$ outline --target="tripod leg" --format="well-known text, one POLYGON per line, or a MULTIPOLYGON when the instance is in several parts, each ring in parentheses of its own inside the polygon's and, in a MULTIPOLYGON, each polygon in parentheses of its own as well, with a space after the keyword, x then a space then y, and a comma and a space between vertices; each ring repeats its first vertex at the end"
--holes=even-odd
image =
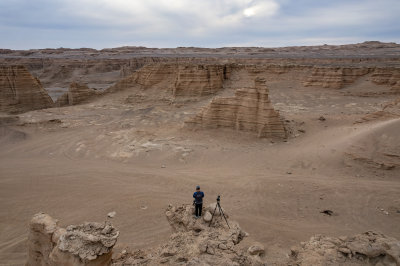
POLYGON ((215 208, 212 215, 212 219, 210 221, 209 226, 210 228, 214 215, 217 208, 218 204, 216 204, 215 208))
POLYGON ((230 229, 230 227, 225 215, 219 203, 218 204, 218 205, 220 212, 224 218, 227 224, 229 229, 230 229))

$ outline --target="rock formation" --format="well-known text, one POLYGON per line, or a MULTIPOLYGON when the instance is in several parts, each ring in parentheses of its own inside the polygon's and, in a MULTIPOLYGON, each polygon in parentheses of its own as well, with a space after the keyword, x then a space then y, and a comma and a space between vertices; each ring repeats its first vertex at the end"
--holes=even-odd
POLYGON ((312 72, 311 76, 307 78, 305 82, 303 82, 303 86, 313 86, 326 88, 339 89, 356 81, 358 78, 371 72, 374 69, 366 68, 348 68, 338 67, 334 68, 330 67, 316 67, 312 72))
POLYGON ((112 225, 105 223, 86 223, 75 226, 69 226, 65 229, 58 226, 58 221, 48 215, 43 213, 35 214, 30 223, 28 246, 28 257, 27 266, 46 265, 50 266, 63 265, 79 266, 88 265, 94 266, 107 265, 111 264, 112 249, 117 240, 119 233, 112 225))
POLYGON ((400 93, 400 68, 376 68, 372 75, 371 80, 373 82, 376 84, 381 85, 387 85, 391 86, 394 93, 400 93))
POLYGON ((263 79, 256 78, 255 83, 255 87, 251 88, 244 88, 236 90, 235 95, 227 98, 219 97, 214 98, 209 105, 193 118, 184 123, 191 128, 195 127, 206 128, 228 128, 242 131, 255 132, 259 138, 286 138, 287 135, 284 124, 278 112, 274 110, 272 105, 268 97, 268 90, 263 79))
MULTIPOLYGON (((194 207, 191 205, 184 205, 177 207, 171 205, 167 208, 166 217, 174 232, 170 237, 168 242, 153 250, 137 252, 125 252, 118 255, 118 259, 114 261, 113 265, 175 265, 179 264, 186 265, 264 265, 260 256, 263 256, 264 252, 262 245, 254 245, 247 249, 241 243, 242 239, 247 235, 236 222, 229 220, 230 230, 222 217, 215 217, 211 226, 203 219, 194 219, 194 207)), ((207 211, 213 207, 209 206, 206 210, 207 211)))
POLYGON ((212 95, 223 89, 223 83, 229 76, 230 67, 226 65, 200 64, 150 64, 145 66, 126 79, 120 81, 114 86, 109 89, 111 91, 128 88, 134 85, 140 85, 143 89, 147 89, 155 87, 169 92, 173 97, 186 96, 194 96, 192 97, 212 95))
POLYGON ((77 104, 83 103, 93 98, 97 95, 97 92, 93 89, 90 88, 85 85, 83 85, 73 82, 70 86, 68 91, 58 98, 56 102, 56 106, 76 105, 77 104))
POLYGON ((400 242, 396 239, 389 237, 379 233, 369 231, 352 237, 340 237, 338 238, 319 235, 313 237, 307 242, 302 242, 299 247, 293 247, 291 255, 292 262, 291 265, 400 265, 400 242))
POLYGON ((11 113, 20 113, 38 109, 48 108, 53 106, 53 101, 43 88, 39 80, 33 77, 24 66, 0 66, 0 112, 11 113))

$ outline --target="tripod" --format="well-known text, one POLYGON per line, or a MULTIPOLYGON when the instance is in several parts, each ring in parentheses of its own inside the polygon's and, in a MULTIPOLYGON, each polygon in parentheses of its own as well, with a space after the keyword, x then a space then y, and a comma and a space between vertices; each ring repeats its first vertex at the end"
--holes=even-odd
POLYGON ((225 215, 224 214, 224 213, 220 205, 220 195, 218 195, 217 199, 217 203, 213 212, 212 217, 210 221, 209 226, 210 227, 214 217, 214 215, 218 206, 220 213, 220 215, 221 213, 224 218, 227 224, 229 229, 230 229, 230 227, 225 215))

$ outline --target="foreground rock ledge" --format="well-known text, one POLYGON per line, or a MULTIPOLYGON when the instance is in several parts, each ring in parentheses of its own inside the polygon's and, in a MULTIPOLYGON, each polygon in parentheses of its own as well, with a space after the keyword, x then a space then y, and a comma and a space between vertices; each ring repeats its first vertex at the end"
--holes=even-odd
POLYGON ((79 225, 73 225, 69 226, 65 229, 58 226, 58 221, 54 219, 47 214, 43 213, 37 213, 32 219, 30 223, 30 229, 28 243, 29 252, 28 257, 27 266, 45 265, 53 266, 58 265, 71 265, 75 266, 88 265, 92 266, 107 265, 111 265, 112 249, 116 242, 120 233, 110 223, 98 223, 92 222, 79 225))
POLYGON ((248 235, 242 230, 237 222, 228 219, 230 229, 221 215, 217 211, 211 225, 206 217, 210 216, 214 209, 211 203, 209 207, 204 208, 204 214, 202 218, 194 219, 194 207, 190 205, 174 206, 169 206, 166 211, 166 217, 173 230, 168 242, 156 248, 143 251, 142 250, 131 252, 123 251, 114 262, 113 265, 201 265, 265 265, 262 259, 264 252, 262 245, 253 245, 249 252, 248 246, 242 244, 242 239, 248 235), (258 252, 253 252, 256 248, 258 252))

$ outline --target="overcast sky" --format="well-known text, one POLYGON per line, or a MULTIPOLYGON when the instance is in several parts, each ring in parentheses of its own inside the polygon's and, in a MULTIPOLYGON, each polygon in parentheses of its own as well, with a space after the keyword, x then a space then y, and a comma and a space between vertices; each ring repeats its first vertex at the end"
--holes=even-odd
POLYGON ((22 49, 37 48, 56 48, 60 47, 77 48, 83 47, 102 48, 123 46, 172 47, 185 46, 208 47, 241 46, 261 46, 268 47, 302 45, 335 44, 357 43, 372 40, 400 43, 400 0, 0 0, 0 48, 22 49))

